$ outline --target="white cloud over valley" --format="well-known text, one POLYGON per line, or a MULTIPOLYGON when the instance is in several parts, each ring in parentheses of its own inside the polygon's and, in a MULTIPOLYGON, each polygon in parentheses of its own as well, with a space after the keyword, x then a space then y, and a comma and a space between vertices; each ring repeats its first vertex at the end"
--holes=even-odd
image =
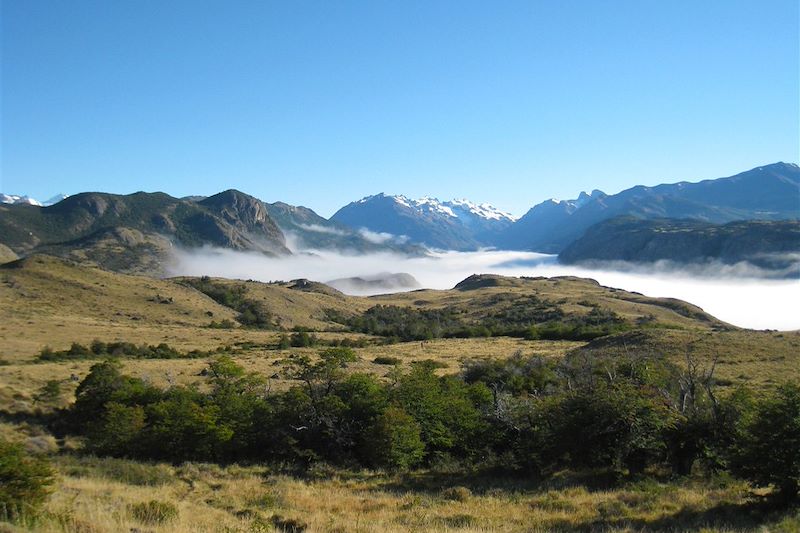
POLYGON ((177 250, 171 275, 205 275, 265 281, 305 278, 322 281, 359 276, 371 276, 382 272, 407 273, 413 275, 424 288, 447 289, 472 274, 489 273, 513 276, 559 276, 568 275, 591 278, 604 285, 642 293, 648 296, 677 298, 697 305, 720 319, 738 326, 759 329, 800 329, 800 313, 797 306, 800 301, 800 279, 768 279, 761 277, 765 272, 749 264, 723 265, 712 263, 682 269, 668 263, 659 263, 647 269, 619 263, 612 265, 599 265, 592 268, 557 264, 554 256, 527 252, 494 251, 437 253, 427 257, 407 257, 391 253, 356 255, 327 251, 318 251, 273 259, 260 254, 208 248, 189 251, 177 250))

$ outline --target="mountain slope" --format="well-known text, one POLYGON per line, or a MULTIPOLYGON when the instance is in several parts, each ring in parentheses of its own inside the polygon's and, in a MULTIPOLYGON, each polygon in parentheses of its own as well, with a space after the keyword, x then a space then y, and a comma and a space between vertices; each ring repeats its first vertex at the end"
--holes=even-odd
POLYGON ((50 207, 40 207, 29 205, 0 205, 0 228, 5 244, 20 256, 43 252, 89 261, 101 266, 129 272, 156 272, 164 262, 170 246, 196 247, 206 245, 276 254, 288 254, 282 232, 268 216, 260 201, 237 191, 227 191, 200 202, 186 202, 162 193, 136 193, 128 195, 101 193, 83 193, 69 197, 50 207), (128 257, 120 261, 120 254, 125 252, 128 257))
MULTIPOLYGON (((551 199, 536 205, 532 208, 522 217, 498 236, 497 241, 497 247, 511 249, 527 249, 532 247, 531 240, 535 235, 546 236, 562 231, 564 227, 569 225, 573 214, 583 206, 593 201, 605 198, 606 194, 599 190, 595 190, 590 194, 582 191, 576 200, 559 200, 551 199)), ((547 245, 539 245, 538 251, 552 254, 553 248, 547 245)))
POLYGON ((493 245, 494 237, 513 223, 514 218, 486 204, 479 205, 463 200, 444 202, 428 197, 412 200, 402 196, 390 196, 382 193, 352 202, 335 213, 331 219, 356 228, 364 228, 373 232, 384 233, 397 239, 405 239, 436 248, 454 250, 474 250, 481 247, 493 245))
POLYGON ((296 240, 295 246, 301 249, 331 249, 363 253, 392 251, 410 255, 421 255, 426 252, 423 248, 411 244, 390 239, 373 238, 369 240, 371 236, 338 221, 325 219, 312 210, 302 206, 295 206, 281 202, 265 204, 268 213, 288 238, 296 240))
POLYGON ((695 263, 716 260, 726 264, 733 264, 745 261, 762 268, 773 270, 777 274, 796 276, 800 272, 798 265, 800 254, 800 221, 794 220, 780 221, 740 221, 719 225, 693 220, 654 219, 648 220, 629 217, 620 217, 601 222, 589 228, 583 236, 566 247, 559 255, 559 260, 565 263, 592 261, 611 261, 652 262, 665 260, 682 263, 695 263))
POLYGON ((513 249, 525 249, 553 253, 559 252, 596 223, 613 217, 627 215, 643 218, 689 218, 715 223, 752 219, 771 220, 800 218, 800 169, 796 164, 776 163, 756 168, 730 177, 692 183, 686 182, 659 185, 654 187, 637 186, 613 195, 599 195, 571 212, 564 209, 552 212, 534 208, 523 217, 505 234, 503 244, 513 249))

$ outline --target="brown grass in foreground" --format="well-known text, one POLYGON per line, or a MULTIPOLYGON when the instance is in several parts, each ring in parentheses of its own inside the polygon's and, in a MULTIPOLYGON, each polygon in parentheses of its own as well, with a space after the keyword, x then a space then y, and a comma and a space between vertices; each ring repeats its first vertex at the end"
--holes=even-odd
POLYGON ((799 511, 770 511, 763 502, 761 493, 753 493, 745 483, 727 479, 629 482, 617 487, 594 486, 564 473, 542 484, 500 477, 456 477, 428 472, 394 475, 365 471, 350 473, 320 467, 304 478, 271 473, 263 467, 220 466, 207 464, 153 465, 110 459, 60 457, 57 464, 62 477, 42 519, 29 525, 33 530, 45 532, 221 532, 292 531, 292 527, 310 532, 359 532, 460 531, 464 532, 613 531, 794 532, 800 528, 799 511), (161 523, 138 519, 133 506, 154 500, 173 505, 178 515, 161 523))

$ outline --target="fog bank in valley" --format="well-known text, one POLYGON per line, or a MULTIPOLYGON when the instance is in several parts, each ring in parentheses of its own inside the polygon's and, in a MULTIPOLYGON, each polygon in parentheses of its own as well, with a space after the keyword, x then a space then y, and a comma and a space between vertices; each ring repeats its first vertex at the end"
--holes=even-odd
MULTIPOLYGON (((555 256, 526 252, 492 251, 435 253, 428 257, 406 257, 388 253, 359 255, 327 251, 314 251, 281 258, 269 258, 260 254, 208 248, 189 251, 177 250, 170 275, 213 276, 264 281, 288 280, 302 278, 325 282, 341 278, 372 277, 379 273, 407 273, 414 277, 424 288, 447 289, 474 273, 490 273, 513 276, 559 276, 568 275, 591 278, 604 285, 642 293, 654 297, 673 297, 690 302, 722 320, 741 327, 785 330, 800 329, 800 279, 771 279, 764 277, 765 272, 748 264, 726 265, 712 263, 681 268, 668 263, 659 263, 646 268, 626 264, 598 265, 591 267, 567 266, 557 263, 555 256)), ((392 292, 398 290, 376 287, 374 292, 392 292)))

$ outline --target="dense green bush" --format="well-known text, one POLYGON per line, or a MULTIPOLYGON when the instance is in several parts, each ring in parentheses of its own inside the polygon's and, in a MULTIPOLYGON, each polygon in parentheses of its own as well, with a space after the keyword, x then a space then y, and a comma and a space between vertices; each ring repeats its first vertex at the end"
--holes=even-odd
POLYGON ((50 493, 50 487, 54 481, 54 473, 46 458, 31 455, 25 452, 20 445, 11 443, 0 439, 0 520, 18 520, 32 517, 36 515, 50 493))
POLYGON ((460 338, 486 337, 503 335, 521 337, 533 340, 589 340, 629 329, 630 325, 612 311, 595 306, 585 315, 566 318, 562 310, 555 304, 533 296, 515 301, 476 322, 465 322, 455 308, 433 309, 429 310, 387 305, 376 305, 359 316, 343 320, 353 330, 403 341, 414 341, 453 337, 460 338))
POLYGON ((373 466, 381 467, 391 470, 402 470, 415 466, 420 463, 423 458, 425 450, 425 445, 421 438, 421 430, 414 418, 398 407, 391 406, 382 413, 371 428, 367 442, 369 459, 373 466))
POLYGON ((305 331, 300 331, 292 334, 290 338, 290 347, 311 347, 315 346, 319 344, 319 340, 316 336, 305 331))
POLYGON ((401 363, 401 359, 391 356, 376 356, 373 360, 374 363, 382 365, 397 365, 401 363))
POLYGON ((48 362, 81 359, 95 359, 105 357, 121 357, 151 359, 166 359, 206 357, 210 353, 196 350, 183 353, 165 343, 161 343, 157 345, 138 345, 128 342, 115 342, 107 343, 95 339, 88 347, 74 341, 69 349, 61 351, 54 351, 51 347, 47 346, 42 349, 38 357, 39 362, 48 362))
POLYGON ((369 309, 361 315, 348 320, 348 324, 353 330, 375 335, 387 337, 396 337, 403 341, 424 340, 443 337, 463 329, 465 325, 457 317, 455 311, 448 309, 419 310, 405 307, 386 305, 378 305, 369 309))
POLYGON ((461 374, 439 376, 434 362, 422 361, 391 369, 385 378, 348 370, 358 357, 347 347, 329 347, 312 356, 291 354, 283 362, 283 374, 296 383, 286 391, 270 391, 263 376, 246 371, 227 355, 209 362, 205 387, 159 389, 122 373, 115 362, 96 363, 78 387, 70 418, 77 430, 86 437, 88 450, 102 455, 173 461, 266 461, 307 467, 318 460, 345 466, 367 466, 398 470, 419 466, 495 467, 542 477, 563 468, 603 471, 619 476, 669 468, 683 476, 699 465, 709 472, 728 468, 760 485, 773 485, 787 500, 797 496, 800 431, 800 387, 787 384, 758 403, 743 389, 721 399, 716 396, 711 372, 696 372, 679 368, 658 357, 581 358, 571 355, 560 361, 517 354, 508 359, 465 362, 461 374))
POLYGON ((734 470, 757 485, 773 485, 783 499, 789 501, 798 499, 800 488, 800 385, 793 383, 786 383, 757 403, 754 412, 742 422, 741 433, 736 446, 733 464, 734 470))
POLYGON ((662 435, 674 425, 674 418, 656 391, 621 380, 610 384, 599 382, 595 387, 565 392, 545 415, 549 423, 553 457, 555 461, 574 468, 610 467, 619 471, 642 472, 647 465, 657 462, 664 454, 666 446, 662 435))

